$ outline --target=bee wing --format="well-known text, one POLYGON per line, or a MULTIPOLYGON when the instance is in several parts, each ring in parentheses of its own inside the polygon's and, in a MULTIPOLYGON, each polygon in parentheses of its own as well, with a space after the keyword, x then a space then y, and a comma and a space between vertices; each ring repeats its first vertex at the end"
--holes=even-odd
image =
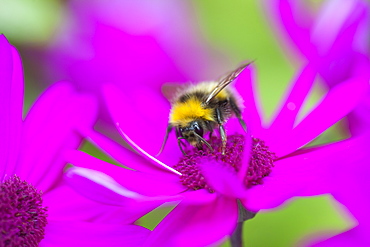
POLYGON ((175 102, 177 97, 178 97, 179 93, 185 91, 183 90, 187 88, 190 86, 186 84, 172 83, 165 83, 161 88, 162 93, 171 103, 175 102))
POLYGON ((205 105, 209 104, 210 101, 227 86, 236 79, 239 75, 245 68, 251 64, 251 61, 250 63, 244 64, 233 71, 226 76, 222 79, 220 81, 216 86, 211 92, 208 96, 204 102, 205 105))

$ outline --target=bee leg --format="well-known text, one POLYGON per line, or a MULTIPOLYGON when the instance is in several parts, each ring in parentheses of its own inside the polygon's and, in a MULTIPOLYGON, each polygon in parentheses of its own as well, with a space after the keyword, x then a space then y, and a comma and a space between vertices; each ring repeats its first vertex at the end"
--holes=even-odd
POLYGON ((225 130, 223 125, 221 124, 219 127, 221 137, 222 143, 222 155, 226 154, 225 153, 226 146, 227 140, 227 138, 225 130))
POLYGON ((232 109, 232 110, 238 119, 240 124, 245 132, 247 132, 247 128, 246 124, 242 118, 241 113, 241 111, 237 105, 234 99, 232 98, 230 98, 229 101, 230 105, 232 109))
POLYGON ((201 143, 205 144, 211 151, 212 152, 214 151, 212 147, 209 142, 206 141, 203 137, 196 133, 193 134, 196 135, 200 140, 200 141, 197 145, 198 151, 199 150, 203 150, 203 147, 201 143), (199 144, 201 145, 198 146, 198 144, 199 144))
MULTIPOLYGON (((181 139, 186 139, 183 137, 182 136, 178 128, 175 128, 177 140, 178 139, 180 138, 181 139)), ((185 148, 186 146, 187 145, 182 142, 180 142, 183 147, 185 148)))
POLYGON ((179 137, 177 138, 178 142, 178 145, 180 149, 183 154, 183 155, 187 156, 186 152, 183 150, 182 145, 184 145, 181 141, 181 140, 186 138, 182 137, 179 137))
POLYGON ((221 112, 218 107, 217 109, 216 107, 216 111, 217 121, 219 125, 219 129, 222 142, 222 153, 224 156, 226 147, 227 139, 226 132, 224 127, 223 124, 221 112))

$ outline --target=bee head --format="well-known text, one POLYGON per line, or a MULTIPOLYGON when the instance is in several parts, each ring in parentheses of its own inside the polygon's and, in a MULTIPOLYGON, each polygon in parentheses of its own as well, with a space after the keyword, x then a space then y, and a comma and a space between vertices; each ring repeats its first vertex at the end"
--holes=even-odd
POLYGON ((189 123, 189 125, 182 127, 179 128, 180 135, 186 139, 192 146, 199 146, 203 145, 201 143, 203 138, 204 130, 201 121, 196 120, 189 123))

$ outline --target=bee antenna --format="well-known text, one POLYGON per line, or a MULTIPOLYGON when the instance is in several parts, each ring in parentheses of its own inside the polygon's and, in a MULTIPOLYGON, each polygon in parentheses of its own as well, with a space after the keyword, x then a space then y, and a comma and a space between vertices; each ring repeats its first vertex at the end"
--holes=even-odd
POLYGON ((171 131, 173 127, 171 124, 168 124, 166 131, 166 133, 161 147, 158 153, 159 154, 154 155, 157 157, 161 154, 164 149, 166 143, 168 138, 169 134, 171 131))
POLYGON ((201 141, 205 144, 206 144, 207 147, 213 152, 214 151, 211 145, 201 136, 195 132, 194 133, 200 140, 201 138, 201 141))

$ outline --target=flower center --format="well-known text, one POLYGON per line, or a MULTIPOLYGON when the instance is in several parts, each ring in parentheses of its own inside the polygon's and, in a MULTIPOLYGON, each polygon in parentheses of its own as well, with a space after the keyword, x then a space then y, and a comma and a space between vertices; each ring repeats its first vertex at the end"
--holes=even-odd
MULTIPOLYGON (((199 151, 196 147, 186 151, 187 155, 182 157, 179 162, 173 167, 183 174, 180 178, 183 185, 193 190, 206 189, 212 193, 214 191, 206 182, 198 165, 201 159, 205 157, 211 158, 222 163, 238 172, 242 165, 243 157, 242 157, 245 141, 245 136, 238 134, 228 136, 228 140, 226 145, 225 154, 223 155, 221 151, 222 142, 220 138, 213 136, 210 142, 214 150, 213 152, 207 148, 199 151)), ((245 188, 250 188, 255 185, 262 184, 263 182, 263 178, 269 175, 274 165, 273 162, 277 157, 274 153, 270 151, 263 141, 257 138, 252 138, 252 147, 248 170, 244 180, 245 188)))
POLYGON ((46 207, 42 207, 42 192, 37 190, 35 187, 25 181, 21 181, 20 178, 15 175, 6 180, 2 183, 0 183, 0 246, 38 246, 39 242, 44 238, 44 229, 47 223, 46 207))

